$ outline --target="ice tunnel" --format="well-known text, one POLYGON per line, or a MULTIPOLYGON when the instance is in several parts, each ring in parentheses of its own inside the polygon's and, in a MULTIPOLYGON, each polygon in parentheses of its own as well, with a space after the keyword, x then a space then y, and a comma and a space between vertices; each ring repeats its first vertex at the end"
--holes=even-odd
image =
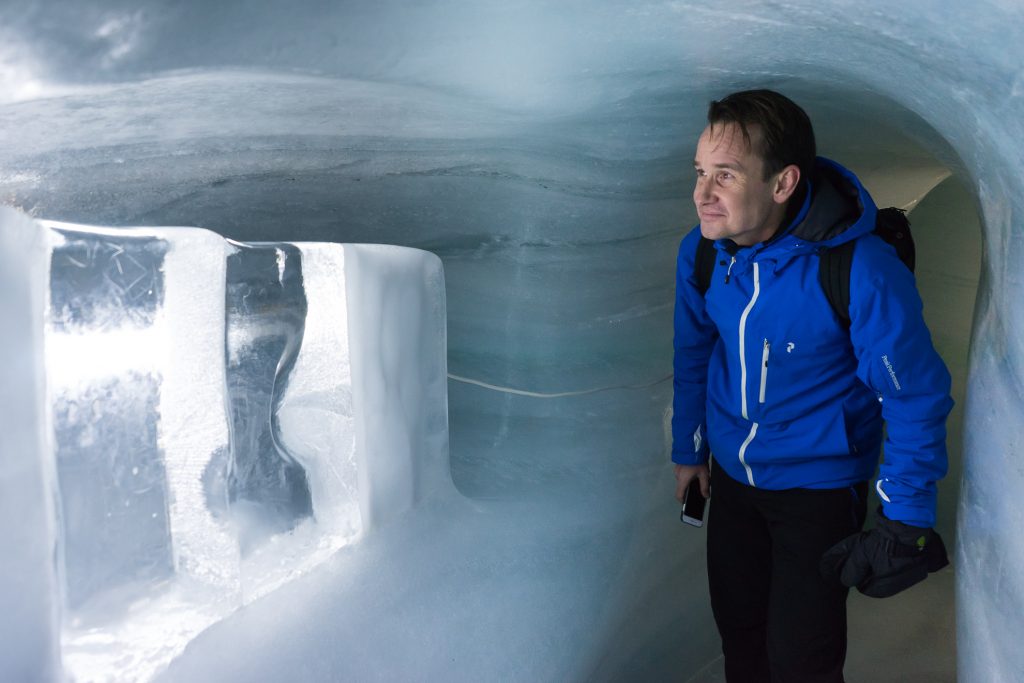
POLYGON ((81 1, 0 5, 0 194, 2 198, 0 328, 0 540, 0 671, 4 680, 722 680, 718 644, 706 599, 702 533, 679 525, 663 426, 670 398, 672 270, 677 242, 696 219, 690 200, 692 154, 708 100, 743 87, 776 87, 807 108, 823 153, 855 169, 880 204, 908 207, 919 247, 918 280, 936 345, 953 372, 956 407, 950 427, 951 473, 940 485, 939 531, 957 546, 952 568, 885 602, 852 595, 848 680, 1013 681, 1024 671, 1024 541, 1023 471, 1013 452, 1024 440, 1020 217, 1024 208, 1024 8, 1015 2, 745 1, 458 2, 454 0, 260 3, 81 1), (67 333, 75 319, 96 319, 82 292, 106 290, 107 275, 142 292, 129 334, 94 335, 93 346, 67 333), (127 252, 153 280, 75 265, 127 252), (139 515, 94 502, 103 487, 129 493, 139 515), (89 380, 73 401, 54 399, 60 373, 89 380), (252 452, 291 452, 272 469, 252 452), (92 526, 68 511, 127 522, 92 526), (209 420, 218 439, 190 439, 209 420), (131 486, 139 471, 163 488, 131 486), (236 418, 241 406, 265 421, 236 418), (106 410, 119 395, 130 410, 106 410), (110 559, 129 545, 127 565, 110 559))

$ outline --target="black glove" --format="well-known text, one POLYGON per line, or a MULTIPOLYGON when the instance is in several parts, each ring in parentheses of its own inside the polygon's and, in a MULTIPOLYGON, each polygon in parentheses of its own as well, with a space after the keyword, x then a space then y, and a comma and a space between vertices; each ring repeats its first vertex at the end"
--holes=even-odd
POLYGON ((880 506, 874 529, 849 536, 828 550, 822 557, 820 564, 821 575, 828 580, 837 580, 847 587, 856 586, 860 592, 871 597, 889 597, 925 579, 928 573, 937 571, 949 564, 946 550, 941 538, 933 529, 910 526, 884 517, 880 506))

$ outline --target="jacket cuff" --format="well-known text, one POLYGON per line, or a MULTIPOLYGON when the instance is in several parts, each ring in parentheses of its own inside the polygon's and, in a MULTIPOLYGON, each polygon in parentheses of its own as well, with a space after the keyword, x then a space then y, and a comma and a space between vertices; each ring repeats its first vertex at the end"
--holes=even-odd
POLYGON ((911 487, 906 484, 881 475, 875 483, 875 489, 881 502, 884 513, 887 518, 911 526, 930 528, 935 526, 937 494, 934 483, 918 487, 911 487))
POLYGON ((936 517, 934 509, 925 509, 915 506, 896 503, 887 503, 883 501, 882 506, 885 517, 893 521, 909 526, 924 528, 931 528, 935 527, 936 517))
POLYGON ((683 451, 675 449, 672 450, 671 458, 673 463, 681 465, 686 465, 690 466, 704 464, 708 462, 710 451, 705 443, 699 451, 683 451))

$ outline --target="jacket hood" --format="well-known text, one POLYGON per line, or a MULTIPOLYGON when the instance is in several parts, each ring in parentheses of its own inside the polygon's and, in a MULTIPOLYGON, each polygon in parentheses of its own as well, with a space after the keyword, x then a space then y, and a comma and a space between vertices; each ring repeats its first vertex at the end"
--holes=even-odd
POLYGON ((818 157, 803 206, 789 227, 779 238, 779 242, 788 242, 790 247, 796 247, 796 243, 813 243, 814 247, 832 247, 854 239, 873 230, 875 225, 877 209, 871 197, 855 175, 843 166, 826 158, 818 157))

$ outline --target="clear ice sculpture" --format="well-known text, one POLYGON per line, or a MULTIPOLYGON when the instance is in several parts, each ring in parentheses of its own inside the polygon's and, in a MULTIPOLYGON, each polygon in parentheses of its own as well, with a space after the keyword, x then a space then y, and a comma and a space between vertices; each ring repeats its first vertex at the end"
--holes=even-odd
POLYGON ((39 518, 34 544, 57 554, 35 558, 39 585, 60 588, 36 599, 35 611, 58 615, 38 625, 39 654, 21 653, 10 671, 55 671, 52 655, 59 639, 65 669, 78 680, 147 679, 168 664, 201 629, 307 571, 370 528, 448 485, 443 275, 436 256, 400 247, 327 244, 241 244, 195 228, 111 229, 29 220, 9 209, 2 209, 0 233, 20 247, 45 300, 45 316, 21 327, 24 339, 44 341, 45 354, 31 347, 25 368, 44 375, 46 392, 35 399, 36 414, 27 420, 39 438, 25 483, 45 492, 29 511, 39 518), (372 309, 373 328, 348 323, 351 310, 372 309))

